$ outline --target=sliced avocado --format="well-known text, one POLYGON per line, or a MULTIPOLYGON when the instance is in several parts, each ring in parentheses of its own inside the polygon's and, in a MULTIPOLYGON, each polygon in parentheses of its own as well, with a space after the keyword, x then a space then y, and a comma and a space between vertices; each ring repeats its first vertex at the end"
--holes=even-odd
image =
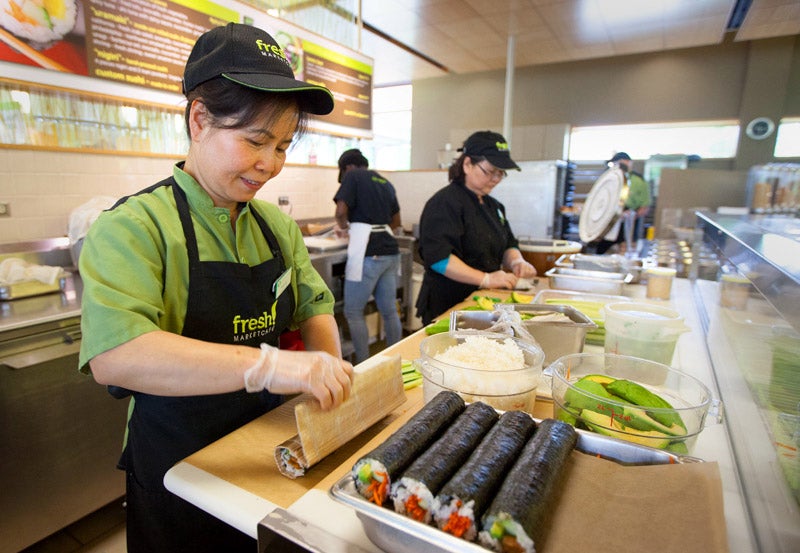
POLYGON ((572 412, 577 413, 586 409, 601 413, 606 413, 610 414, 620 410, 619 406, 614 404, 597 399, 593 396, 619 402, 624 403, 622 399, 609 393, 603 385, 593 381, 582 379, 574 383, 573 387, 567 390, 564 397, 565 402, 572 412), (586 395, 580 392, 581 391, 592 395, 592 396, 586 395))
POLYGON ((596 374, 590 374, 582 377, 581 380, 590 380, 596 382, 605 386, 616 380, 615 378, 606 375, 596 374))
MULTIPOLYGON (((607 385, 608 391, 622 398, 631 403, 644 408, 651 407, 662 409, 674 409, 671 404, 655 393, 637 383, 628 380, 620 379, 607 385)), ((686 431, 686 427, 680 416, 675 410, 671 412, 651 412, 650 416, 668 427, 676 424, 686 431)))
POLYGON ((533 301, 534 297, 529 295, 519 293, 515 291, 512 291, 510 296, 513 303, 522 303, 527 304, 533 301))
POLYGON ((629 428, 644 431, 648 431, 655 430, 664 434, 674 436, 684 436, 687 431, 676 423, 668 427, 651 417, 647 412, 640 408, 636 407, 625 407, 623 413, 622 421, 629 428))
POLYGON ((557 409, 556 418, 573 426, 576 426, 577 421, 576 417, 570 411, 563 409, 557 409))
POLYGON ((479 296, 476 300, 478 307, 484 310, 493 311, 495 308, 494 302, 490 298, 483 296, 479 296))
POLYGON ((366 463, 361 466, 358 472, 358 479, 363 483, 369 483, 372 478, 372 471, 370 463, 366 463))
POLYGON ((668 435, 654 430, 650 431, 637 430, 633 428, 626 427, 616 420, 606 415, 585 409, 579 414, 590 429, 600 434, 620 439, 641 445, 660 449, 664 449, 671 443, 668 435))

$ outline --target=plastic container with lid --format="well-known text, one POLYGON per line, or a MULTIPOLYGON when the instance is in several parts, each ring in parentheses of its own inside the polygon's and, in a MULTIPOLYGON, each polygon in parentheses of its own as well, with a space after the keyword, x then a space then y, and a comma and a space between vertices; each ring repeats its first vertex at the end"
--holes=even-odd
POLYGON ((606 353, 625 355, 651 360, 666 365, 671 364, 677 342, 681 334, 691 330, 685 324, 682 317, 677 311, 657 305, 633 302, 621 302, 604 305, 606 335, 604 347, 606 353))
POLYGON ((677 269, 665 267, 653 267, 646 270, 645 274, 647 279, 646 297, 649 299, 669 300, 671 296, 671 289, 673 281, 677 273, 677 269))
POLYGON ((741 310, 746 308, 750 292, 750 281, 745 277, 734 274, 724 274, 720 279, 720 305, 723 307, 741 310))

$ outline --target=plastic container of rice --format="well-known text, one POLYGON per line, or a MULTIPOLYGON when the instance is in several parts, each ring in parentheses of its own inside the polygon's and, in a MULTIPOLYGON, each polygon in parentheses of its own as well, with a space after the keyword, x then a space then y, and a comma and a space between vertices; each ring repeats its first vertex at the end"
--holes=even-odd
POLYGON ((533 413, 537 389, 541 383, 544 352, 540 347, 517 338, 499 334, 470 331, 451 331, 430 336, 422 341, 420 347, 420 357, 414 362, 423 377, 423 396, 426 403, 442 390, 450 390, 456 392, 467 402, 481 401, 499 410, 520 410, 533 413))

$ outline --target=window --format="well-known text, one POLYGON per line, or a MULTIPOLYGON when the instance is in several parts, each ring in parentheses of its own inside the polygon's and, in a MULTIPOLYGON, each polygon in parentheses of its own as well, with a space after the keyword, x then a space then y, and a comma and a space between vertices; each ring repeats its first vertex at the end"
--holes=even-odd
POLYGON ((374 167, 389 170, 410 170, 410 149, 412 114, 412 85, 400 85, 396 86, 374 88, 373 93, 373 147, 375 154, 374 167))
POLYGON ((372 104, 373 139, 365 139, 334 136, 310 132, 301 140, 294 143, 288 152, 287 159, 288 163, 336 166, 340 154, 349 148, 360 148, 368 160, 372 168, 386 170, 410 170, 410 160, 412 85, 401 85, 396 86, 375 88, 373 91, 372 104))
POLYGON ((616 152, 625 151, 634 159, 646 159, 655 154, 674 154, 697 155, 704 158, 733 158, 736 154, 739 132, 738 121, 708 121, 700 122, 584 127, 573 127, 570 134, 569 145, 569 158, 573 160, 609 160, 616 152))
POLYGON ((800 118, 785 118, 780 121, 778 126, 775 149, 774 150, 774 157, 778 158, 783 157, 791 157, 793 158, 800 157, 800 118))

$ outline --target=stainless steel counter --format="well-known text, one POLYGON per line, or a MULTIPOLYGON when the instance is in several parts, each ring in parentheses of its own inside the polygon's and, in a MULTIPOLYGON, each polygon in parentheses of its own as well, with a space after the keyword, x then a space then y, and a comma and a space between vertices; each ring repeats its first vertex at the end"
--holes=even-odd
POLYGON ((82 282, 78 273, 70 273, 66 280, 66 286, 62 292, 0 302, 0 333, 11 330, 23 328, 74 317, 79 317, 82 288, 82 282))

